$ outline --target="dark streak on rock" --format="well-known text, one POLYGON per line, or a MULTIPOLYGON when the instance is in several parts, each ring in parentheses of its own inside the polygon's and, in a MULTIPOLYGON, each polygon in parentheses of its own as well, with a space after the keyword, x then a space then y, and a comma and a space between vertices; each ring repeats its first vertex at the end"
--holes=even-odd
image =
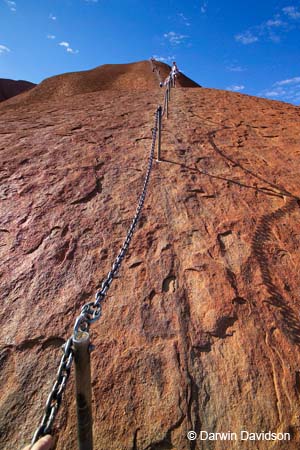
POLYGON ((138 262, 132 263, 129 267, 129 268, 133 268, 137 267, 142 264, 142 261, 136 261, 138 262))
POLYGON ((96 181, 96 185, 94 189, 89 193, 85 195, 85 196, 81 198, 71 202, 71 204, 84 204, 88 202, 94 198, 97 195, 102 192, 102 186, 101 182, 99 178, 97 178, 96 181))
POLYGON ((236 316, 225 316, 218 319, 214 329, 210 334, 215 337, 217 337, 223 339, 227 337, 232 336, 232 334, 226 334, 227 328, 231 327, 235 322, 236 322, 237 318, 236 316))

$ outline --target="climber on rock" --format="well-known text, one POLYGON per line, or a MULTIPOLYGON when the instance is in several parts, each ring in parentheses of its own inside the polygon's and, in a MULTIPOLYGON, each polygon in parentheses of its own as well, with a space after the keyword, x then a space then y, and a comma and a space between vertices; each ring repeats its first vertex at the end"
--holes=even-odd
POLYGON ((172 64, 171 72, 170 74, 173 86, 174 88, 176 85, 176 78, 179 73, 179 71, 177 65, 175 61, 173 61, 173 66, 172 64))
POLYGON ((152 72, 156 71, 155 70, 155 66, 154 65, 155 61, 154 57, 151 57, 150 60, 152 68, 152 72))

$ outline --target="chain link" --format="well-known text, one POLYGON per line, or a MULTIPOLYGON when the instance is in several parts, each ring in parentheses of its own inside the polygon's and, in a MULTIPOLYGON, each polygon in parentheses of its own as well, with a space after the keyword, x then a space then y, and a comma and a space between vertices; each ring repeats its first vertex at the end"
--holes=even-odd
POLYGON ((43 418, 32 439, 31 445, 33 445, 40 437, 50 433, 52 428, 53 423, 61 403, 63 393, 66 387, 67 381, 69 377, 70 373, 71 366, 73 361, 72 342, 72 338, 69 338, 67 342, 63 346, 63 353, 57 373, 56 378, 51 391, 46 402, 43 418))
MULTIPOLYGON (((155 124, 152 133, 152 141, 144 183, 141 195, 140 195, 135 215, 129 228, 123 245, 111 268, 110 272, 102 283, 100 290, 96 292, 95 301, 84 304, 79 315, 76 319, 74 327, 74 336, 80 331, 88 331, 91 323, 99 319, 101 315, 101 305, 113 280, 118 272, 125 257, 144 204, 145 199, 153 162, 157 131, 159 114, 161 114, 162 107, 160 105, 155 112, 155 124)), ((41 437, 51 432, 52 426, 60 406, 62 398, 70 373, 71 366, 73 361, 73 352, 72 347, 73 339, 71 336, 63 347, 63 355, 61 359, 54 384, 46 402, 43 418, 32 439, 31 446, 41 437)))
POLYGON ((158 119, 162 109, 160 105, 156 110, 155 119, 155 124, 152 133, 152 142, 148 161, 148 165, 144 181, 143 189, 138 202, 135 215, 129 228, 124 242, 112 266, 110 271, 105 279, 102 283, 100 290, 96 292, 95 301, 87 303, 82 307, 81 312, 75 323, 74 329, 74 333, 81 331, 87 331, 90 326, 88 325, 101 317, 101 305, 113 280, 117 274, 125 257, 138 221, 143 207, 147 191, 148 184, 152 167, 158 126, 158 119))

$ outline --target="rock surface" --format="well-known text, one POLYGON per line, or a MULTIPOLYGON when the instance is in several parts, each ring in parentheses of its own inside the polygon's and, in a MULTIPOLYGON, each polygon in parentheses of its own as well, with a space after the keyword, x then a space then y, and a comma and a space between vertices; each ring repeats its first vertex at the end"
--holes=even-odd
POLYGON ((19 80, 18 81, 7 79, 0 79, 0 102, 8 99, 22 93, 31 89, 37 86, 33 83, 27 81, 19 80))
MULTIPOLYGON (((91 326, 91 336, 95 349, 92 355, 93 401, 95 450, 160 450, 299 449, 300 355, 299 289, 300 283, 300 183, 300 120, 299 109, 291 105, 218 90, 181 88, 172 89, 169 119, 163 121, 162 154, 164 161, 154 165, 145 207, 131 246, 118 277, 111 286, 100 321, 91 326), (187 441, 187 430, 238 433, 241 429, 256 432, 290 432, 292 441, 230 441, 187 441)), ((93 299, 94 293, 109 270, 126 234, 143 182, 156 106, 163 101, 163 92, 156 84, 144 90, 106 90, 45 102, 28 103, 28 94, 23 95, 24 103, 0 107, 1 203, 1 245, 0 384, 2 393, 0 403, 0 447, 6 450, 21 448, 31 437, 39 421, 56 372, 62 343, 69 337, 81 305, 93 299)), ((59 450, 69 450, 77 448, 73 371, 56 422, 59 450)), ((156 75, 148 68, 144 75, 147 80, 156 75)))
MULTIPOLYGON (((141 61, 141 62, 125 64, 108 64, 100 66, 94 69, 80 72, 68 73, 48 78, 38 85, 30 92, 25 94, 17 99, 13 99, 10 103, 12 106, 28 104, 35 102, 42 102, 52 100, 60 100, 65 97, 94 92, 112 90, 131 91, 143 91, 157 88, 158 79, 162 81, 167 77, 171 70, 170 66, 157 61, 153 64, 148 61, 141 61)), ((178 86, 185 87, 199 87, 199 85, 187 77, 183 74, 179 74, 178 81, 178 86)))

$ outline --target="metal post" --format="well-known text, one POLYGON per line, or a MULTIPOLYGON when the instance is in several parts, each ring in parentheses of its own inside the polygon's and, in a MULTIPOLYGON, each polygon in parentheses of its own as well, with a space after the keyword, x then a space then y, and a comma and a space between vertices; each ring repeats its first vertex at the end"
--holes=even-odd
POLYGON ((166 116, 168 119, 168 109, 169 97, 169 93, 168 91, 169 87, 166 92, 166 116))
POLYGON ((162 108, 160 105, 158 108, 158 149, 157 158, 157 162, 159 162, 161 161, 160 157, 161 153, 161 135, 162 117, 162 108))
POLYGON ((163 116, 166 112, 167 119, 168 117, 168 93, 167 89, 166 89, 164 97, 163 116))
POLYGON ((90 348, 90 338, 88 332, 79 332, 73 336, 74 357, 75 363, 75 377, 76 391, 78 440, 78 446, 79 450, 93 450, 92 418, 92 412, 91 399, 92 395, 91 382, 90 348))

